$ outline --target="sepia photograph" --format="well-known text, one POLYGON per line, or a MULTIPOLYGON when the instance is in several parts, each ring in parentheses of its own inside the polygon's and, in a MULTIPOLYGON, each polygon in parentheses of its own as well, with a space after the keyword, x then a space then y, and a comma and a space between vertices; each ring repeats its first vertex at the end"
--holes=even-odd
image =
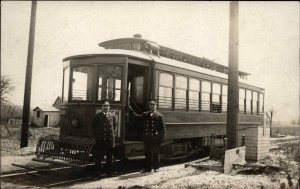
POLYGON ((58 188, 137 189, 236 189, 299 189, 300 175, 300 61, 300 4, 296 1, 140 1, 1 1, 1 106, 1 188, 58 188))

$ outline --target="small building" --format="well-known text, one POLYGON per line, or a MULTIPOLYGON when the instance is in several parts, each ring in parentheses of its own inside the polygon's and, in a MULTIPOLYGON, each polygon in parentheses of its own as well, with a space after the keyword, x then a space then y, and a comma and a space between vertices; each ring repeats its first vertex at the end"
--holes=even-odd
POLYGON ((46 106, 37 106, 37 107, 33 109, 34 114, 33 119, 33 123, 37 125, 37 126, 46 127, 54 127, 59 125, 60 121, 60 108, 62 101, 60 97, 57 97, 57 98, 53 104, 53 105, 48 107, 46 106))
POLYGON ((243 125, 239 126, 238 135, 238 146, 242 146, 242 138, 243 134, 245 136, 246 156, 246 160, 253 161, 257 161, 263 159, 268 156, 270 148, 271 143, 270 136, 270 127, 255 125, 254 123, 252 126, 248 125, 243 125))

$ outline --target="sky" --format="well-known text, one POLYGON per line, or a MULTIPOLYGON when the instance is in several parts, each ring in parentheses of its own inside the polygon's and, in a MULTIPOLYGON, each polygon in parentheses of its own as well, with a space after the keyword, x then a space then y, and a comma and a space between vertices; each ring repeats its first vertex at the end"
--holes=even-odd
MULTIPOLYGON (((228 65, 229 30, 229 2, 195 2, 179 1, 173 2, 163 1, 159 2, 153 1, 133 1, 127 2, 105 1, 38 1, 37 6, 34 51, 31 99, 31 108, 41 105, 51 106, 58 95, 62 95, 62 59, 68 56, 89 53, 97 53, 102 49, 97 44, 107 40, 119 38, 131 37, 135 34, 139 33, 145 38, 156 42, 161 45, 201 57, 205 57, 223 65, 228 65)), ((265 109, 273 108, 279 110, 273 120, 287 122, 299 119, 299 8, 299 2, 280 2, 239 2, 239 70, 252 74, 248 77, 255 85, 265 89, 265 109)), ((29 33, 31 1, 1 1, 1 74, 10 77, 15 88, 8 100, 15 104, 22 105, 23 102, 29 33)))

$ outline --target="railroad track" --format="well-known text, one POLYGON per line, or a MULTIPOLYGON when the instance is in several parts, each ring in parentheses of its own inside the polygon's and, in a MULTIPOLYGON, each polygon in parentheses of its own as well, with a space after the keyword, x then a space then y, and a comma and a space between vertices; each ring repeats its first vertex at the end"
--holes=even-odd
MULTIPOLYGON (((72 168, 66 168, 64 169, 52 169, 48 171, 36 171, 30 170, 32 171, 13 172, 2 174, 1 177, 2 182, 13 184, 16 184, 24 186, 23 188, 41 187, 42 188, 50 187, 65 186, 79 182, 101 179, 101 178, 97 177, 96 178, 94 174, 91 170, 89 174, 86 170, 76 170, 72 168)), ((102 178, 107 177, 104 174, 102 178)))
MULTIPOLYGON (((8 172, 1 175, 1 181, 7 184, 20 185, 24 188, 41 187, 41 188, 54 187, 67 187, 76 183, 80 182, 84 182, 97 180, 105 178, 110 178, 105 174, 100 174, 102 175, 97 177, 93 169, 93 166, 89 166, 85 168, 80 168, 68 167, 52 167, 47 170, 45 169, 40 170, 36 168, 29 169, 22 171, 18 171, 8 172)), ((141 164, 134 162, 129 162, 127 166, 120 171, 120 172, 115 174, 115 176, 119 176, 123 174, 135 172, 140 170, 141 164)), ((13 186, 8 188, 14 188, 13 186)), ((24 166, 16 165, 22 167, 24 166)))
MULTIPOLYGON (((45 170, 39 171, 41 170, 30 170, 19 172, 13 171, 15 172, 6 173, 1 175, 1 180, 6 183, 22 185, 22 188, 26 188, 39 187, 43 188, 60 187, 67 187, 75 184, 79 182, 85 182, 98 180, 110 177, 103 173, 100 177, 95 175, 93 171, 93 166, 88 166, 90 167, 84 168, 63 167, 57 168, 59 167, 52 168, 47 171, 45 170)), ((130 173, 139 172, 142 167, 143 161, 139 160, 137 161, 129 161, 127 165, 124 167, 117 173, 113 176, 119 176, 130 173)), ((173 165, 178 163, 182 163, 182 160, 175 160, 163 163, 162 166, 168 166, 173 165)), ((196 160, 192 158, 185 161, 186 162, 196 160)))
POLYGON ((2 179, 5 178, 9 178, 10 177, 23 175, 28 174, 36 173, 38 171, 12 171, 14 172, 10 172, 1 174, 0 178, 2 179))

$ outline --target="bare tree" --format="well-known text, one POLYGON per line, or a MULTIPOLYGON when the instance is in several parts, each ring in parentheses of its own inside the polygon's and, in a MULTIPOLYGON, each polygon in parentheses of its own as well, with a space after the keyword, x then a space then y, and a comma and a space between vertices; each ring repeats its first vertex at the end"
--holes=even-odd
POLYGON ((1 105, 1 122, 6 129, 10 137, 11 137, 11 133, 9 129, 7 124, 8 122, 11 118, 14 113, 15 109, 15 106, 10 105, 5 103, 1 105))
POLYGON ((268 109, 265 113, 267 117, 267 119, 270 125, 270 136, 272 136, 272 124, 273 118, 278 111, 279 110, 275 110, 272 106, 272 108, 268 109))
POLYGON ((1 123, 8 123, 9 119, 13 118, 16 119, 21 119, 22 117, 22 106, 13 104, 11 103, 9 103, 5 102, 7 103, 2 103, 1 106, 1 123))
POLYGON ((6 102, 7 102, 7 95, 10 95, 11 91, 15 90, 14 89, 14 85, 13 87, 11 79, 8 76, 4 75, 1 75, 0 93, 1 97, 1 103, 6 102))
POLYGON ((16 125, 18 118, 19 120, 22 116, 22 107, 17 105, 12 104, 7 102, 1 104, 1 117, 0 115, 1 119, 0 120, 1 126, 5 127, 10 137, 11 135, 11 133, 9 129, 9 126, 14 125, 16 125))
POLYGON ((7 124, 10 119, 14 116, 16 107, 15 105, 11 105, 8 101, 7 99, 7 95, 11 95, 10 94, 14 89, 14 87, 10 78, 6 75, 1 75, 0 86, 0 110, 1 108, 0 115, 0 121, 6 129, 10 137, 11 135, 11 133, 9 129, 7 124))

